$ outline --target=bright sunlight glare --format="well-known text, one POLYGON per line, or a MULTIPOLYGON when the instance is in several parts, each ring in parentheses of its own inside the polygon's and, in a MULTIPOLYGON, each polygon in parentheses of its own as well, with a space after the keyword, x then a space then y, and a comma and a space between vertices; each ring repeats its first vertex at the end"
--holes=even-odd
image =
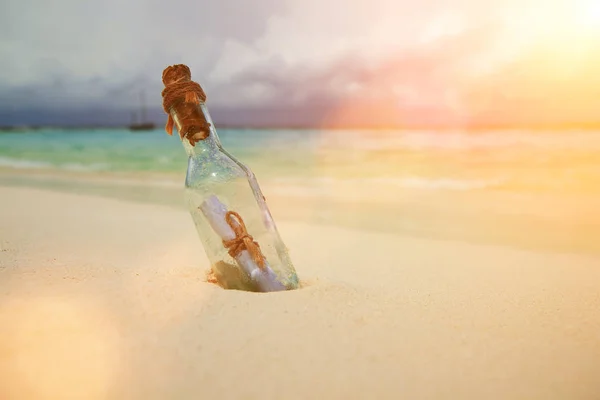
POLYGON ((585 3, 580 7, 578 15, 578 21, 583 28, 590 29, 598 30, 600 33, 600 0, 590 0, 589 2, 585 3))

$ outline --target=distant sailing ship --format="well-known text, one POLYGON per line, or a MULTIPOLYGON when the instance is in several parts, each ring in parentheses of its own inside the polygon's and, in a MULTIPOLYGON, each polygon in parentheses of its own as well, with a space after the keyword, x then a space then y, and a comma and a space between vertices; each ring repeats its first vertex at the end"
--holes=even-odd
POLYGON ((132 116, 133 118, 132 124, 128 127, 132 131, 147 131, 155 129, 155 124, 146 120, 146 109, 145 105, 144 92, 140 93, 141 111, 141 121, 137 124, 134 112, 132 116))

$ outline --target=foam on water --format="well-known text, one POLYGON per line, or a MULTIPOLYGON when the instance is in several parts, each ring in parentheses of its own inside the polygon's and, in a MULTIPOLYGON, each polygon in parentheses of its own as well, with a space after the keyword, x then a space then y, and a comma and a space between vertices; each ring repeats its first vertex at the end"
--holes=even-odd
POLYGON ((442 132, 430 131, 327 131, 318 136, 317 142, 319 147, 332 148, 347 148, 367 150, 440 150, 459 151, 483 149, 521 148, 534 149, 561 150, 580 149, 592 149, 600 150, 600 132, 579 131, 565 132, 528 132, 520 130, 512 130, 508 131, 501 131, 468 133, 457 131, 446 131, 442 132))
POLYGON ((0 157, 0 167, 7 167, 17 169, 59 169, 73 171, 94 171, 109 170, 110 165, 106 163, 96 163, 88 164, 72 162, 54 164, 49 162, 5 157, 0 157))
POLYGON ((381 191, 397 189, 412 189, 428 191, 445 190, 458 191, 479 190, 493 188, 503 183, 502 180, 478 180, 443 178, 430 178, 415 176, 408 176, 401 178, 391 178, 387 177, 377 178, 358 178, 342 179, 331 177, 307 178, 283 178, 266 181, 271 191, 281 195, 293 195, 305 197, 319 196, 329 194, 333 191, 348 190, 363 191, 365 187, 369 191, 381 191))
POLYGON ((36 169, 53 168, 52 164, 47 162, 32 160, 18 159, 7 157, 0 157, 0 167, 7 167, 19 169, 36 169))

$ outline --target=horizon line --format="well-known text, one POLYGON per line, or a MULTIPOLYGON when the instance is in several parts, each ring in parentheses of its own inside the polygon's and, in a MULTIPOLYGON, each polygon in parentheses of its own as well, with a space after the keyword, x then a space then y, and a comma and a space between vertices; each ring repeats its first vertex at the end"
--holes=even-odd
MULTIPOLYGON (((346 125, 338 124, 334 125, 320 124, 310 125, 256 124, 215 124, 215 129, 285 130, 313 130, 317 129, 328 130, 428 130, 434 129, 443 130, 455 130, 459 129, 472 131, 491 130, 571 130, 600 130, 600 122, 586 122, 574 123, 542 123, 520 124, 437 124, 417 124, 395 125, 379 124, 365 125, 346 125)), ((99 124, 12 124, 8 125, 0 125, 0 132, 23 131, 29 131, 45 129, 62 129, 66 130, 87 129, 120 129, 129 130, 129 125, 121 124, 109 124, 105 125, 99 124)), ((148 131, 162 130, 162 123, 148 131)))

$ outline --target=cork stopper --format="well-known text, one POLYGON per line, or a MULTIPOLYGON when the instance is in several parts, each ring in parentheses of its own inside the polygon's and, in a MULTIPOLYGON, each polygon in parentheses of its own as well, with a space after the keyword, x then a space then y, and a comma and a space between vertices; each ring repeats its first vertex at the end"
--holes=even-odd
POLYGON ((163 71, 162 80, 165 86, 162 92, 164 110, 168 115, 168 119, 164 130, 171 136, 175 124, 182 140, 186 138, 193 147, 198 141, 206 139, 209 135, 210 131, 210 125, 207 121, 201 108, 200 104, 205 102, 207 97, 200 85, 198 83, 191 80, 191 73, 189 67, 183 64, 176 64, 168 67, 163 71))

